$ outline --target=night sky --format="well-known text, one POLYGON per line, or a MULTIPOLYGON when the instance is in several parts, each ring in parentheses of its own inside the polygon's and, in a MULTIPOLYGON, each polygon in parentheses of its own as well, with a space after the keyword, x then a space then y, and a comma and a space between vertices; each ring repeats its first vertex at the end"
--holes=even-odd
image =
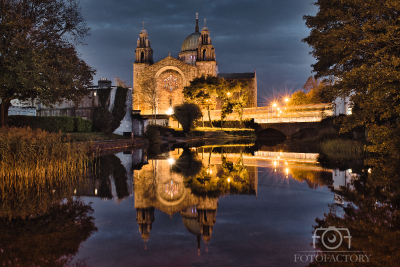
POLYGON ((91 30, 91 35, 85 39, 87 46, 78 46, 78 50, 83 58, 89 65, 97 70, 93 83, 97 84, 98 78, 107 78, 114 82, 116 75, 132 87, 132 74, 136 43, 144 21, 154 53, 154 63, 168 56, 169 51, 172 57, 177 57, 182 44, 186 37, 195 31, 195 22, 196 12, 199 12, 199 26, 201 31, 206 18, 212 41, 216 51, 219 73, 246 72, 257 72, 259 106, 265 105, 262 101, 266 101, 284 93, 293 92, 303 87, 308 77, 312 75, 310 65, 316 61, 309 53, 312 49, 300 41, 309 35, 309 30, 302 19, 303 15, 316 15, 317 7, 313 5, 314 0, 179 0, 172 1, 158 0, 118 0, 114 1, 106 0, 83 0, 81 4, 81 10, 91 30))

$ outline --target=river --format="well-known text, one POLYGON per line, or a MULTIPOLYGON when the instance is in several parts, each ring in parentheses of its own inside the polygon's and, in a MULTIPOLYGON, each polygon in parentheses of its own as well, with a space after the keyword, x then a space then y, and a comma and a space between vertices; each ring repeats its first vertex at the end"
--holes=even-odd
MULTIPOLYGON (((78 183, 71 186, 71 196, 63 202, 67 208, 51 209, 46 220, 32 219, 30 223, 21 222, 3 223, 3 230, 7 230, 7 239, 17 242, 4 246, 0 253, 4 266, 94 266, 98 267, 119 266, 308 266, 314 259, 322 266, 342 261, 363 266, 369 262, 372 253, 358 248, 350 248, 351 243, 343 223, 326 225, 334 207, 338 209, 349 203, 342 192, 355 192, 354 181, 360 180, 363 172, 340 168, 325 168, 318 163, 318 153, 293 152, 276 147, 255 147, 251 145, 225 145, 174 149, 155 155, 150 155, 146 150, 140 149, 102 156, 94 161, 92 171, 78 183), (324 241, 323 233, 328 233, 324 241), (20 224, 25 224, 23 231, 20 224), (30 241, 23 245, 24 240, 30 241)), ((357 234, 353 233, 353 245, 358 245, 357 234)), ((347 266, 343 263, 337 266, 347 266)))

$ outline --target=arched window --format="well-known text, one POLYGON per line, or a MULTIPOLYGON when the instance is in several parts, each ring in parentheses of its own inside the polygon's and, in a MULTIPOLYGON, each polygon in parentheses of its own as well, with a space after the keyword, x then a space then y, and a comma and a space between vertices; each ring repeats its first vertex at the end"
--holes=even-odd
POLYGON ((204 49, 203 52, 203 60, 206 60, 206 49, 204 49))
POLYGON ((144 61, 144 52, 141 52, 141 58, 140 62, 143 63, 144 61))

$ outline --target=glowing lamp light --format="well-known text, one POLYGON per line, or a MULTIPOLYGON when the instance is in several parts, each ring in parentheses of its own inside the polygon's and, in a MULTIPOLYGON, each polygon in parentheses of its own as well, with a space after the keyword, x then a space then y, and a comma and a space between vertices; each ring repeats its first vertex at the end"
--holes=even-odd
POLYGON ((231 179, 229 177, 227 180, 229 184, 231 180, 231 179))
POLYGON ((275 103, 274 102, 272 106, 275 107, 278 105, 275 103))
POLYGON ((290 174, 289 173, 289 168, 286 168, 285 171, 286 171, 286 175, 290 174))
POLYGON ((175 163, 175 159, 171 158, 169 158, 168 161, 170 165, 174 164, 175 163))
POLYGON ((370 167, 368 170, 368 173, 371 173, 372 171, 370 167))
POLYGON ((95 195, 97 195, 97 189, 95 189, 95 195))
POLYGON ((285 99, 285 102, 288 102, 289 100, 289 98, 287 96, 285 99))
POLYGON ((174 113, 172 107, 170 107, 166 112, 167 115, 172 115, 174 113))

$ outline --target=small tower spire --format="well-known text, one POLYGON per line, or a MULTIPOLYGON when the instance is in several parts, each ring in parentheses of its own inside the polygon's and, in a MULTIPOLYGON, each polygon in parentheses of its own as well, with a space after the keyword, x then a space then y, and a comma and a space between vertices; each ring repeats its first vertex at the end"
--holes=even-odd
POLYGON ((206 19, 204 19, 204 27, 206 27, 206 19))
POLYGON ((196 12, 196 23, 195 32, 199 32, 198 19, 198 12, 196 12))
POLYGON ((145 22, 143 22, 143 29, 145 29, 145 22))

